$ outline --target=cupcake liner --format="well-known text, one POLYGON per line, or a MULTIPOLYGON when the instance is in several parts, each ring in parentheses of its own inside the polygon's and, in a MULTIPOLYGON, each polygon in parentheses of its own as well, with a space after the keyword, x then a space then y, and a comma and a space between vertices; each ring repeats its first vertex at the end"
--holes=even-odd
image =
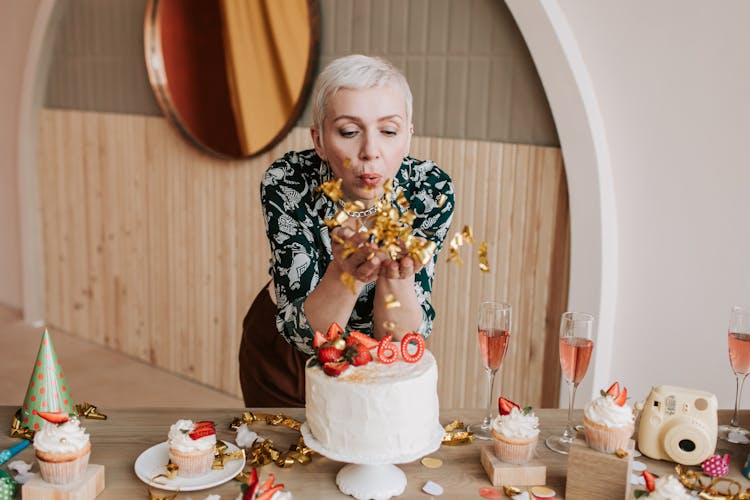
POLYGON ((629 441, 634 431, 634 424, 632 423, 622 427, 607 427, 593 422, 584 417, 584 433, 585 439, 589 447, 597 451, 608 453, 614 453, 618 448, 627 449, 629 441))
POLYGON ((534 456, 538 439, 538 435, 528 440, 520 440, 518 441, 510 440, 501 435, 493 433, 494 449, 495 455, 503 462, 514 464, 524 464, 530 461, 534 456))
POLYGON ((182 453, 172 449, 169 450, 169 459, 178 466, 178 476, 187 477, 194 477, 202 475, 211 470, 214 460, 214 448, 202 452, 188 453, 182 453))
POLYGON ((37 457, 42 478, 46 482, 60 485, 73 483, 82 477, 87 468, 90 455, 90 448, 85 453, 71 460, 54 462, 52 461, 47 461, 37 457))

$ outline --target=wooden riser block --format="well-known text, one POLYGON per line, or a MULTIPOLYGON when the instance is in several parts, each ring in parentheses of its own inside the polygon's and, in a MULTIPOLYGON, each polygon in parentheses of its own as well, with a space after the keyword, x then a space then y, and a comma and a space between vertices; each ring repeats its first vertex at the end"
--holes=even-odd
POLYGON ((510 464, 502 461, 495 455, 493 446, 487 446, 482 448, 481 453, 481 462, 493 486, 505 485, 522 486, 546 485, 546 466, 538 462, 533 461, 522 465, 510 464))
POLYGON ((630 473, 633 457, 634 441, 630 439, 626 457, 621 458, 614 454, 606 454, 589 448, 584 440, 579 438, 574 441, 569 452, 565 496, 566 500, 603 500, 630 499, 630 473))
POLYGON ((105 471, 103 465, 89 464, 85 473, 77 482, 66 485, 57 485, 48 483, 42 480, 41 477, 35 477, 23 485, 22 490, 22 499, 27 500, 90 500, 95 498, 105 489, 105 471))

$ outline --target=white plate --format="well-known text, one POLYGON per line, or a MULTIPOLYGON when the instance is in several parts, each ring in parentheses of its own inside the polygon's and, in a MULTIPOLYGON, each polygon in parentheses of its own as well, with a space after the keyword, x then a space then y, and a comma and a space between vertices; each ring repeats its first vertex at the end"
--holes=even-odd
MULTIPOLYGON (((163 477, 152 480, 156 476, 166 472, 166 465, 169 460, 168 443, 164 442, 153 446, 141 453, 135 462, 134 469, 139 479, 151 486, 165 490, 178 491, 192 491, 205 489, 220 485, 232 479, 242 471, 245 465, 245 458, 225 462, 223 470, 212 470, 201 476, 190 478, 178 477, 170 481, 163 477)), ((236 446, 227 442, 227 453, 239 450, 236 446)))

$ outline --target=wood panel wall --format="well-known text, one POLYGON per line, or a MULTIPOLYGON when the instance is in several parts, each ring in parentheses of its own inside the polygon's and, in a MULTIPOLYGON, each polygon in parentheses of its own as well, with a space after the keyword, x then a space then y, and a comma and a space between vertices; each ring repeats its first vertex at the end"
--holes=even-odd
MULTIPOLYGON (((251 160, 228 162, 202 155, 189 147, 161 117, 46 109, 41 116, 38 173, 43 236, 47 323, 233 395, 239 395, 237 356, 242 319, 252 299, 266 281, 269 255, 259 203, 259 182, 266 165, 286 151, 310 146, 307 129, 294 129, 282 143, 268 153, 251 160)), ((415 138, 412 143, 413 156, 433 159, 454 177, 458 200, 453 230, 470 223, 478 240, 488 240, 491 273, 478 272, 474 246, 463 249, 464 266, 444 263, 448 252, 441 254, 433 300, 438 313, 429 345, 437 357, 440 369, 439 393, 442 407, 485 407, 488 394, 476 344, 475 311, 485 296, 507 300, 514 306, 513 337, 500 377, 503 393, 525 404, 558 406, 557 325, 567 300, 569 239, 567 193, 560 148, 446 139, 415 138)))

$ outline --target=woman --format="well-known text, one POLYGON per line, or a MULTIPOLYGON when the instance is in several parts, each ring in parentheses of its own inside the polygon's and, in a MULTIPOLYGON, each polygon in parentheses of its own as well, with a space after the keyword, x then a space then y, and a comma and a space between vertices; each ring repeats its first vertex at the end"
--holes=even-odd
MULTIPOLYGON (((454 206, 454 191, 450 178, 432 162, 407 157, 412 133, 412 95, 405 77, 385 60, 354 54, 332 61, 319 76, 312 94, 313 136, 314 150, 287 153, 267 170, 261 184, 261 197, 270 247, 275 306, 267 289, 262 290, 245 317, 240 355, 240 377, 246 406, 304 406, 304 362, 313 352, 312 341, 315 330, 325 332, 332 322, 382 339, 387 321, 397 325, 395 339, 408 330, 429 336, 435 314, 430 302, 434 269, 438 252, 448 232, 454 206), (377 203, 384 197, 389 178, 393 186, 392 195, 402 190, 414 217, 412 235, 435 242, 437 250, 424 267, 402 250, 393 260, 391 255, 369 246, 367 230, 372 229, 377 203), (317 188, 324 183, 341 178, 342 200, 336 203, 317 188), (360 202, 359 210, 345 209, 349 219, 330 231, 325 221, 331 221, 346 202, 360 202), (401 307, 386 307, 389 293, 399 301, 401 307), (350 256, 344 248, 360 249, 350 256)), ((407 208, 392 201, 402 216, 407 208)))

